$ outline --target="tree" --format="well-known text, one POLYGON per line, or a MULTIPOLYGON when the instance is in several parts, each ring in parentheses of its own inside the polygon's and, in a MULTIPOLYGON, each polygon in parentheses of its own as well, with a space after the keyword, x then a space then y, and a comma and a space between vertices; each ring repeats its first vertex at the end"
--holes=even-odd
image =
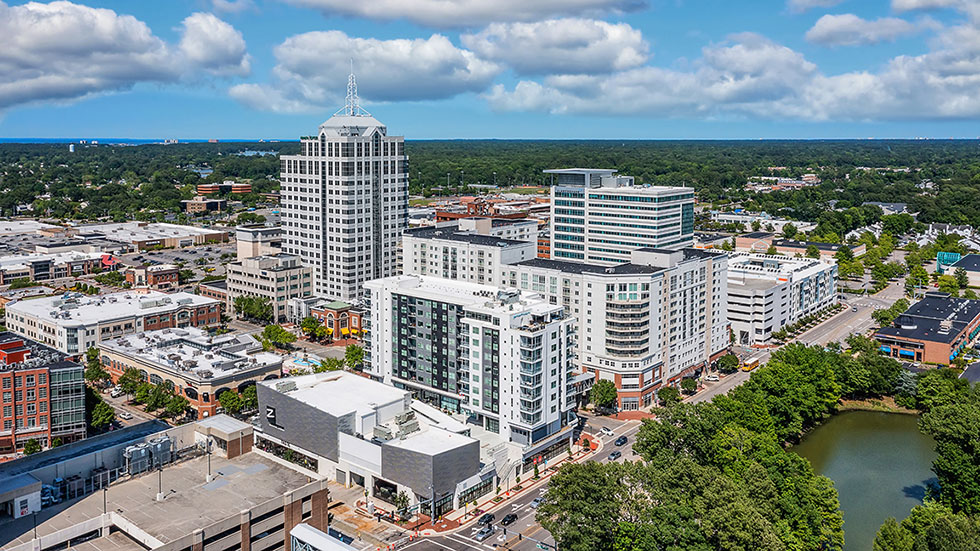
POLYGON ((965 268, 961 267, 957 267, 954 271, 954 276, 956 280, 959 287, 963 289, 967 288, 969 285, 969 277, 965 268))
POLYGON ((233 306, 236 313, 241 317, 262 322, 266 322, 272 320, 273 314, 273 308, 271 303, 267 298, 263 297, 238 296, 233 299, 233 306))
POLYGON ((407 510, 410 504, 410 500, 405 491, 399 491, 395 496, 393 500, 397 512, 402 519, 408 518, 410 515, 407 510))
POLYGON ((681 380, 681 389, 685 392, 690 394, 695 392, 697 389, 697 381, 692 377, 686 377, 681 380))
POLYGON ((91 383, 97 383, 111 378, 110 374, 102 366, 99 356, 100 353, 98 348, 91 347, 86 352, 87 367, 84 373, 85 380, 91 383))
POLYGON ((323 327, 323 326, 319 319, 312 316, 308 316, 303 319, 300 325, 301 331, 308 336, 312 338, 316 336, 319 329, 323 327))
POLYGON ((957 402, 936 407, 923 414, 920 420, 920 430, 935 438, 937 456, 933 464, 933 470, 938 479, 940 491, 940 501, 950 507, 955 512, 963 512, 969 515, 980 514, 980 443, 976 436, 976 427, 980 426, 980 404, 975 403, 957 402))
POLYGON ((185 269, 180 269, 178 272, 178 281, 180 284, 184 284, 190 281, 194 278, 195 274, 193 270, 185 269))
POLYGON ((238 393, 230 390, 225 390, 218 398, 221 405, 225 412, 232 414, 240 413, 243 406, 243 401, 238 393))
POLYGON ((822 256, 819 249, 816 245, 809 245, 806 250, 805 256, 809 258, 818 259, 822 256))
POLYGON ((614 382, 604 379, 600 379, 594 383, 590 391, 590 400, 597 408, 611 408, 616 405, 618 398, 618 392, 614 382))
POLYGON ((149 383, 144 381, 139 384, 133 394, 133 401, 139 404, 148 404, 151 399, 151 395, 155 387, 149 383))
POLYGON ((753 232, 759 232, 761 228, 761 222, 758 220, 753 220, 751 224, 751 228, 753 232))
POLYGON ((947 274, 939 277, 937 281, 938 287, 940 292, 947 293, 954 297, 958 297, 960 286, 955 277, 947 274))
POLYGON ((292 333, 284 329, 278 325, 268 325, 263 330, 261 336, 263 340, 278 348, 283 348, 296 341, 296 336, 292 333))
POLYGON ((136 394, 138 389, 145 381, 139 370, 135 368, 127 368, 117 381, 117 383, 122 390, 129 396, 136 394))
POLYGON ((842 245, 835 254, 835 258, 839 263, 844 262, 851 262, 854 258, 854 254, 849 245, 842 245))
POLYGON ((173 418, 176 418, 184 414, 187 410, 189 406, 189 402, 185 397, 177 395, 171 395, 167 401, 164 407, 166 415, 173 418))
POLYGON ((798 230, 796 226, 791 223, 788 223, 783 226, 783 236, 787 239, 793 239, 796 235, 798 230))
POLYGON ((768 255, 778 255, 779 253, 775 245, 771 245, 767 248, 766 253, 768 255))
POLYGON ((675 388, 671 386, 664 386, 657 391, 657 395, 663 406, 668 407, 680 402, 680 392, 675 388))
POLYGON ((738 367, 739 361, 737 356, 733 354, 727 354, 721 357, 717 362, 718 370, 723 372, 730 373, 735 371, 738 367))
POLYGON ((30 438, 24 445, 23 451, 24 455, 32 455, 41 451, 41 446, 39 442, 36 438, 30 438))
POLYGON ((92 411, 91 418, 91 423, 92 427, 98 429, 108 426, 115 418, 115 410, 106 402, 100 399, 92 411))
POLYGON ((348 344, 345 349, 345 356, 344 361, 348 369, 355 370, 360 369, 363 361, 364 351, 362 347, 354 344, 348 344))
POLYGON ((344 368, 344 360, 337 358, 326 358, 321 361, 319 365, 313 367, 313 373, 319 373, 340 370, 344 368))
POLYGON ((35 286, 37 284, 28 277, 20 277, 22 278, 17 278, 11 281, 9 285, 9 289, 13 290, 35 286))
POLYGON ((241 392, 242 408, 245 411, 253 411, 258 408, 257 395, 257 386, 253 384, 248 386, 241 392))

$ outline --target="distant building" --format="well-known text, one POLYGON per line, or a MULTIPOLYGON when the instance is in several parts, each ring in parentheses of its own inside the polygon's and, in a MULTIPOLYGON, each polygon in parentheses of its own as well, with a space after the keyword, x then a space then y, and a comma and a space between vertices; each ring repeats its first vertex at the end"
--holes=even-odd
POLYGON ((118 266, 117 262, 111 255, 98 252, 85 253, 73 251, 54 253, 33 253, 9 255, 0 257, 0 285, 8 284, 17 279, 25 278, 35 281, 42 281, 77 276, 94 273, 104 270, 113 270, 118 266))
POLYGON ((957 268, 961 268, 966 271, 970 287, 980 287, 980 254, 969 254, 962 257, 949 268, 947 268, 947 273, 953 274, 957 268))
POLYGON ((208 212, 221 212, 227 210, 227 200, 223 199, 210 199, 204 196, 199 195, 190 200, 182 200, 181 203, 187 213, 194 214, 208 212))
POLYGON ((179 281, 179 267, 172 264, 161 264, 159 265, 133 267, 127 268, 124 273, 126 281, 136 288, 144 287, 156 290, 167 290, 178 287, 179 281))
POLYGON ((809 222, 790 220, 771 216, 765 212, 754 213, 741 211, 742 212, 732 212, 712 211, 710 215, 712 220, 721 224, 738 224, 746 229, 750 229, 753 223, 758 222, 763 229, 770 225, 773 227, 772 231, 779 233, 783 232, 786 225, 791 223, 799 232, 809 232, 816 228, 817 224, 809 222))
POLYGON ((855 257, 862 255, 866 252, 866 246, 862 243, 853 245, 791 240, 779 238, 776 234, 767 232, 752 232, 735 237, 735 249, 739 251, 763 253, 768 251, 770 247, 774 247, 777 253, 793 256, 798 255, 805 256, 811 246, 816 248, 822 257, 833 258, 842 247, 849 247, 855 257))
POLYGON ((299 325, 307 317, 312 317, 318 320, 326 327, 329 339, 334 340, 352 338, 359 338, 363 333, 364 325, 363 320, 367 314, 362 306, 356 306, 340 301, 334 301, 318 297, 311 297, 307 298, 293 298, 288 303, 288 320, 299 325))
POLYGON ((684 187, 636 186, 632 177, 617 176, 614 169, 574 169, 544 170, 552 177, 550 222, 551 226, 551 254, 553 259, 579 261, 612 265, 630 261, 630 251, 645 247, 677 249, 693 245, 694 223, 694 189, 684 187))
POLYGON ((252 192, 252 187, 250 183, 240 183, 229 180, 225 180, 222 184, 212 183, 197 184, 196 189, 198 195, 208 195, 216 193, 246 194, 252 192))
POLYGON ((282 231, 280 226, 250 225, 237 226, 235 231, 237 247, 237 259, 242 260, 256 256, 273 255, 281 252, 282 231))
POLYGON ((893 325, 879 329, 875 335, 882 353, 896 359, 934 364, 948 365, 968 347, 973 346, 980 331, 980 300, 953 298, 943 293, 931 292, 895 319, 893 325))
POLYGON ((875 206, 880 207, 884 215, 902 214, 905 213, 911 214, 906 203, 893 203, 887 202, 867 201, 862 203, 862 206, 875 206))
POLYGON ((230 334, 212 336, 198 328, 157 330, 103 341, 99 346, 101 363, 116 382, 128 368, 139 370, 142 379, 152 384, 171 383, 176 394, 187 398, 196 418, 215 416, 221 394, 228 390, 239 392, 258 381, 281 377, 282 356, 263 351, 262 345, 253 336, 230 334))
POLYGON ((165 328, 202 327, 220 322, 219 304, 214 299, 187 293, 166 294, 155 291, 128 291, 98 296, 87 296, 76 293, 11 302, 6 307, 6 324, 9 330, 43 343, 69 355, 79 355, 106 339, 165 328))
POLYGON ((175 247, 184 247, 212 243, 227 242, 229 238, 229 231, 166 223, 128 222, 120 223, 95 224, 78 227, 79 233, 89 238, 102 238, 114 241, 128 243, 138 250, 144 250, 152 248, 175 247))
POLYGON ((214 299, 220 303, 223 312, 227 306, 228 300, 227 280, 223 279, 198 283, 197 293, 202 296, 214 299))
POLYGON ((227 312, 234 312, 234 300, 239 297, 261 297, 268 300, 273 310, 272 323, 278 323, 287 319, 287 300, 312 296, 312 268, 301 263, 299 256, 283 253, 273 255, 250 257, 227 265, 226 283, 228 293, 227 312))
MULTIPOLYGON (((66 444, 86 437, 84 366, 66 359, 65 355, 39 343, 8 332, 0 332, 0 385, 2 389, 2 408, 0 412, 0 455, 23 450, 25 443, 33 438, 43 447, 49 447, 56 438, 66 444)), ((5 500, 0 493, 0 502, 5 500)))
POLYGON ((735 253, 729 255, 727 276, 728 298, 728 318, 737 343, 744 346, 761 344, 769 340, 772 333, 807 316, 834 304, 836 300, 837 267, 835 263, 805 258, 794 258, 761 254, 735 253))

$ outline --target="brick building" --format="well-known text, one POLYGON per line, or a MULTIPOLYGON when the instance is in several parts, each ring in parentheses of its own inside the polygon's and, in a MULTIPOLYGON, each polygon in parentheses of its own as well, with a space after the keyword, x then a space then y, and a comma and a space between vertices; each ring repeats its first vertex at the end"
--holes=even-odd
POLYGON ((900 360, 948 365, 974 343, 980 330, 980 301, 951 297, 943 293, 931 292, 896 318, 893 325, 879 329, 874 338, 878 341, 881 353, 900 360))
POLYGON ((55 438, 66 444, 86 437, 84 394, 84 368, 78 363, 67 361, 65 355, 38 343, 4 331, 0 335, 0 387, 2 391, 0 402, 0 454, 23 450, 25 443, 33 438, 43 447, 50 446, 55 438))
POLYGON ((177 287, 179 282, 179 267, 172 264, 163 264, 159 265, 135 267, 128 268, 124 274, 126 282, 130 283, 134 287, 146 287, 158 290, 165 290, 177 287))

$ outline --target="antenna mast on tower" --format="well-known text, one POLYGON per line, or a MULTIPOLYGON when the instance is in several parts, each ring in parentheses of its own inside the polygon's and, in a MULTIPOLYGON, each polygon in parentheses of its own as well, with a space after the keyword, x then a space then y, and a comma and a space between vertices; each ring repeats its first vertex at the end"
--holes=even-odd
POLYGON ((351 58, 350 63, 350 72, 348 80, 346 101, 345 106, 336 112, 333 116, 372 116, 359 105, 359 96, 358 98, 356 79, 353 70, 353 61, 351 58))

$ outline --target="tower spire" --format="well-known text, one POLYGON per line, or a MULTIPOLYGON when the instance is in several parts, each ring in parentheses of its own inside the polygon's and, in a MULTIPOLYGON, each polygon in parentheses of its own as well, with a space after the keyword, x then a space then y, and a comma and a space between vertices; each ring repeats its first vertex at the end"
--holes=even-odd
POLYGON ((372 116, 367 111, 360 107, 356 81, 353 69, 353 61, 351 57, 350 62, 350 71, 348 79, 347 92, 345 106, 336 112, 334 116, 372 116))

